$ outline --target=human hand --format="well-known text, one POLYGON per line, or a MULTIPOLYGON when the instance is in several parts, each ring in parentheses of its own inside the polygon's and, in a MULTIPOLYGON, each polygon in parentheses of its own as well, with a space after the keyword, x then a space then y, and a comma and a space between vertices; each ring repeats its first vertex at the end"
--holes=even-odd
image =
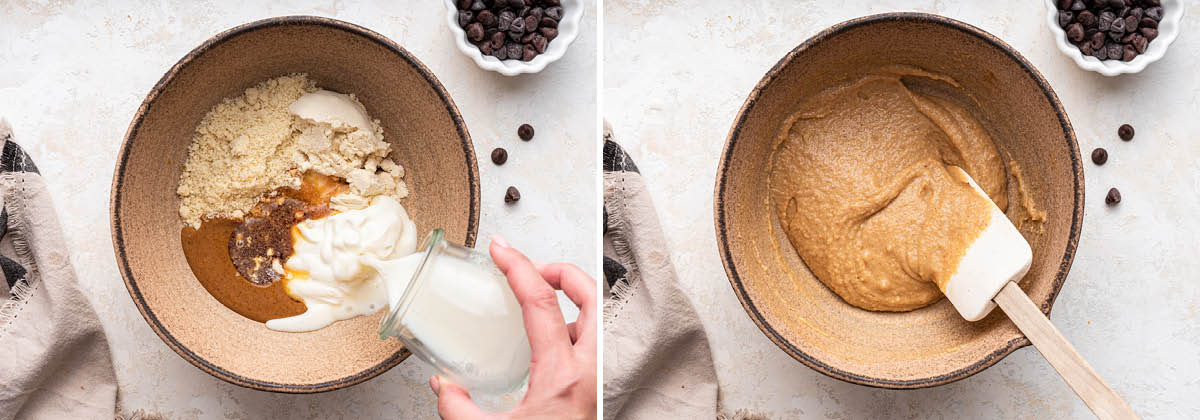
POLYGON ((438 397, 438 412, 444 420, 478 419, 595 419, 597 407, 596 390, 597 306, 594 280, 574 265, 560 263, 535 266, 525 255, 514 249, 501 237, 493 236, 489 251, 494 262, 506 274, 509 284, 522 308, 524 323, 531 350, 529 387, 520 404, 514 409, 500 413, 487 413, 476 405, 465 390, 449 382, 442 383, 437 375, 430 378, 430 387, 438 397), (562 290, 580 310, 577 321, 567 324, 562 315, 554 289, 562 290))

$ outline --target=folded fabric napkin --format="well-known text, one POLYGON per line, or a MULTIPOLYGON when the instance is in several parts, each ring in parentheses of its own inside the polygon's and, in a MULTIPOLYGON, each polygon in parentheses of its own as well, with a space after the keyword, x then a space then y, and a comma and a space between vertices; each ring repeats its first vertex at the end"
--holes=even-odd
POLYGON ((109 347, 95 311, 81 292, 52 202, 37 168, 26 153, 14 142, 11 126, 0 119, 0 253, 0 356, 0 419, 112 419, 115 411, 117 388, 109 347))

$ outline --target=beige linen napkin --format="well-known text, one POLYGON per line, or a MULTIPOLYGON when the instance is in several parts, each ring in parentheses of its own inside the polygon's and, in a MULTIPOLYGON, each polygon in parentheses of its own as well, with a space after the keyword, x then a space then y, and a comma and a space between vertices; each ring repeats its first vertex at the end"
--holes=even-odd
POLYGON ((0 283, 0 371, 0 419, 112 419, 115 410, 117 386, 109 348, 95 311, 80 291, 53 205, 40 175, 28 156, 12 140, 12 131, 7 122, 0 120, 0 197, 3 209, 0 215, 0 266, 4 278, 0 283))
POLYGON ((604 154, 605 257, 604 266, 605 278, 612 291, 604 306, 604 419, 711 419, 717 416, 717 379, 706 334, 693 306, 681 289, 651 199, 633 162, 611 138, 610 130, 606 126, 604 154))

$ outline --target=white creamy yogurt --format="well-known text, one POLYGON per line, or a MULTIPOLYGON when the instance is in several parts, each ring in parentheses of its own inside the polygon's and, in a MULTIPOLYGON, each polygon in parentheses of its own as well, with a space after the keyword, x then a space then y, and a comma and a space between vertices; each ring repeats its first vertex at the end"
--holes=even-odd
POLYGON ((364 259, 395 260, 415 252, 417 241, 416 228, 404 209, 394 198, 379 196, 372 199, 366 208, 338 213, 325 218, 305 221, 297 225, 293 244, 294 252, 284 266, 287 278, 286 289, 289 295, 302 300, 307 308, 305 313, 291 317, 266 321, 266 326, 274 331, 301 332, 317 330, 340 320, 373 313, 387 306, 388 298, 383 280, 374 269, 364 264, 364 259))
POLYGON ((358 130, 373 135, 371 120, 364 107, 354 100, 353 96, 321 89, 314 92, 305 94, 289 105, 289 111, 294 115, 314 123, 325 123, 338 130, 347 130, 352 127, 358 130))

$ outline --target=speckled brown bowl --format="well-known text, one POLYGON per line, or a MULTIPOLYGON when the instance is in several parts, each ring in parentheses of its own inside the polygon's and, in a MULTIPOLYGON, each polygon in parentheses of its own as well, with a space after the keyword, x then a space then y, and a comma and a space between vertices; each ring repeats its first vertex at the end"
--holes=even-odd
POLYGON ((399 164, 404 165, 411 195, 402 202, 421 230, 443 227, 454 242, 474 245, 479 217, 479 175, 473 147, 463 120, 448 94, 431 72, 406 50, 384 36, 352 24, 320 17, 280 17, 249 23, 215 35, 175 64, 151 90, 131 123, 119 153, 112 186, 111 227, 118 266, 135 304, 153 329, 169 347, 202 370, 231 383, 262 390, 298 393, 322 392, 360 383, 402 362, 409 354, 397 341, 379 341, 376 329, 384 312, 340 322, 309 334, 275 332, 224 307, 203 288, 190 270, 180 244, 181 221, 175 192, 194 130, 207 111, 224 98, 237 95, 261 81, 293 72, 306 72, 321 88, 356 94, 372 116, 380 120, 399 164))
MULTIPOLYGON (((838 24, 805 41, 779 61, 750 93, 732 127, 720 161, 715 192, 715 223, 719 249, 731 284, 750 317, 772 341, 797 360, 828 376, 855 383, 886 388, 917 388, 944 384, 978 373, 1029 342, 999 310, 975 324, 962 320, 946 299, 922 309, 900 313, 871 312, 848 305, 810 273, 782 231, 763 182, 773 140, 800 97, 810 95, 860 71, 886 64, 909 64, 953 77, 978 104, 976 112, 1004 155, 1019 163, 1036 204, 1049 214, 1042 234, 1023 231, 1033 248, 1034 262, 1021 286, 1047 315, 1066 277, 1074 255, 1083 216, 1083 175, 1075 135, 1058 99, 1044 78, 1010 46, 977 28, 945 17, 911 12, 868 16, 838 24)), ((1015 198, 1014 185, 1010 182, 1010 199, 1015 198)))

